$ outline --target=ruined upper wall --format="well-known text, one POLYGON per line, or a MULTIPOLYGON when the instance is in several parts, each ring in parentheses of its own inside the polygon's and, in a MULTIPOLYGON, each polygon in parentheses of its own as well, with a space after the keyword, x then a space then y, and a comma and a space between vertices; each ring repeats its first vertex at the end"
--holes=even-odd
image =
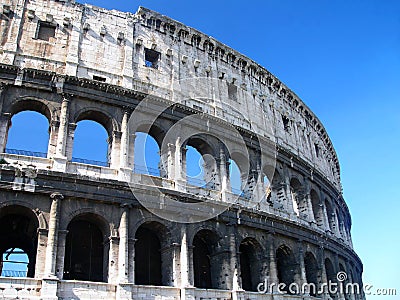
POLYGON ((338 160, 331 142, 322 124, 306 105, 289 89, 267 70, 243 55, 210 37, 181 23, 144 8, 140 8, 135 14, 107 10, 89 5, 77 4, 73 1, 37 0, 4 0, 0 24, 0 63, 55 72, 59 74, 99 80, 130 89, 135 89, 135 82, 139 80, 160 87, 154 93, 170 100, 177 100, 173 97, 179 92, 188 95, 185 104, 209 113, 261 135, 275 139, 279 147, 285 148, 308 163, 311 169, 316 169, 340 190, 340 172, 338 160), (146 48, 160 54, 155 68, 146 66, 145 55, 146 48), (54 37, 48 35, 44 41, 39 26, 48 27, 55 26, 54 37), (195 81, 199 81, 194 94, 192 88, 195 81), (270 125, 273 130, 266 130, 270 125))

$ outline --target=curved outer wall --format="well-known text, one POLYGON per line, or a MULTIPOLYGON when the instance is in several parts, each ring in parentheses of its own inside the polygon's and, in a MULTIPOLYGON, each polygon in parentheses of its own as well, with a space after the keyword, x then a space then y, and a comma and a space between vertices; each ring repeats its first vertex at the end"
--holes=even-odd
MULTIPOLYGON (((134 14, 108 10, 64 1, 5 0, 0 21, 0 84, 0 155, 9 164, 1 164, 0 222, 8 215, 24 215, 38 231, 31 237, 37 240, 32 278, 0 278, 0 292, 4 298, 20 295, 32 299, 84 299, 92 297, 93 290, 106 299, 130 299, 139 295, 143 299, 274 299, 298 297, 270 293, 264 295, 254 292, 254 285, 268 277, 274 283, 285 281, 287 277, 299 284, 315 280, 317 285, 334 278, 339 271, 346 271, 349 281, 361 284, 362 264, 352 247, 350 213, 342 196, 339 163, 333 146, 321 122, 299 98, 273 75, 253 61, 209 36, 143 7, 134 14), (157 130, 150 129, 153 136, 160 144, 170 127, 184 117, 197 114, 234 127, 243 137, 249 149, 251 168, 264 171, 271 183, 268 197, 263 198, 256 207, 243 195, 227 210, 217 217, 198 223, 180 224, 159 218, 150 213, 134 198, 126 180, 127 175, 136 189, 145 196, 150 185, 158 185, 182 201, 200 196, 216 200, 232 197, 232 193, 223 189, 223 163, 217 169, 217 186, 211 192, 189 186, 175 168, 183 166, 183 155, 176 146, 171 154, 164 153, 166 173, 156 180, 150 176, 132 173, 134 156, 131 137, 127 136, 129 116, 138 104, 151 94, 155 106, 173 105, 176 93, 187 95, 184 102, 156 118, 157 130), (102 241, 102 273, 96 281, 69 280, 66 271, 66 254, 73 225, 85 221, 98 226, 102 241), (47 157, 5 153, 11 117, 24 110, 34 110, 46 116, 49 122, 50 138, 47 157), (98 166, 71 161, 76 123, 85 119, 97 121, 107 129, 109 149, 107 166, 98 166), (161 274, 156 284, 141 284, 137 272, 140 235, 143 230, 154 233, 159 242, 161 274), (260 149, 252 143, 256 139, 276 142, 276 163, 274 172, 266 171, 270 166, 258 164, 252 155, 260 149), (211 264, 211 282, 196 279, 197 258, 203 241, 206 245, 211 264), (40 35, 40 25, 55 28, 54 36, 44 40, 40 35), (256 277, 248 279, 244 260, 256 277), (201 96, 193 92, 193 82, 198 85, 201 96)), ((336 299, 364 299, 363 295, 339 294, 336 299)), ((328 300, 329 292, 318 296, 328 300)), ((254 192, 261 200, 263 191, 254 192)), ((251 190, 250 183, 245 181, 244 187, 251 190)), ((217 145, 212 153, 221 153, 217 145)), ((306 292, 303 297, 312 297, 306 292)))

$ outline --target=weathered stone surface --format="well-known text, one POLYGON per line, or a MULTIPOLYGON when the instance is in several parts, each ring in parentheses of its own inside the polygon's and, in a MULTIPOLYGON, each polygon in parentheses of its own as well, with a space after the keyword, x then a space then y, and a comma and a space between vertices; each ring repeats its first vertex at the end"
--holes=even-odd
MULTIPOLYGON (((0 298, 49 299, 202 299, 265 299, 253 289, 267 277, 272 283, 292 281, 298 283, 333 280, 339 271, 345 271, 350 281, 361 283, 362 263, 351 247, 351 217, 341 192, 339 163, 331 142, 322 124, 300 99, 273 75, 253 61, 199 31, 142 7, 134 14, 107 10, 70 1, 53 1, 5 0, 0 25, 0 158, 8 162, 0 165, 0 224, 6 228, 12 228, 6 216, 23 216, 29 226, 26 235, 31 241, 29 275, 36 279, 0 278, 0 298), (36 110, 48 118, 50 135, 47 157, 5 152, 11 117, 23 110, 36 110), (76 123, 84 119, 94 120, 104 126, 109 136, 108 163, 104 166, 71 162, 76 123), (91 279, 69 274, 83 266, 68 266, 74 229, 89 223, 99 231, 102 257, 93 257, 101 268, 91 279), (134 132, 147 130, 161 146, 161 177, 134 173, 134 132), (210 185, 205 188, 191 186, 185 175, 185 134, 201 130, 192 143, 214 158, 206 161, 205 176, 210 185), (154 253, 160 273, 146 285, 140 277, 141 237, 153 234, 160 244, 154 253), (230 192, 228 158, 233 158, 247 174, 240 197, 230 192), (182 203, 197 203, 198 214, 213 214, 207 221, 176 223, 192 212, 183 208, 182 203), (198 258, 202 244, 207 245, 210 279, 200 283, 202 262, 198 258), (168 131, 185 118, 190 118, 180 129, 180 136, 167 136, 168 131), (170 220, 154 215, 148 209, 168 214, 170 220), (140 122, 131 128, 131 118, 136 115, 140 122), (150 199, 152 207, 143 206, 141 199, 150 199), (146 109, 136 110, 141 103, 146 103, 146 109), (241 141, 245 145, 246 153, 239 146, 241 141)), ((351 299, 364 299, 364 295, 345 295, 351 299)), ((6 246, 7 234, 3 231, 0 237, 6 246)), ((274 295, 274 299, 291 298, 274 295)))

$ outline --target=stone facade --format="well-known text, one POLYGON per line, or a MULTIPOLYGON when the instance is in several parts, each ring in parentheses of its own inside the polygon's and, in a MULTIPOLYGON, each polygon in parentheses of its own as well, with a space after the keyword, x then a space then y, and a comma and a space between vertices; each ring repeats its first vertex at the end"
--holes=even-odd
POLYGON ((321 122, 299 98, 273 75, 253 61, 203 33, 142 7, 134 14, 107 10, 66 0, 4 0, 1 8, 0 31, 0 159, 0 223, 3 228, 0 244, 2 252, 13 246, 23 248, 29 255, 28 278, 0 278, 0 297, 8 299, 96 299, 307 299, 316 296, 326 299, 365 299, 363 294, 296 293, 283 296, 274 290, 264 294, 257 293, 257 285, 267 279, 272 283, 315 283, 318 287, 329 280, 336 282, 337 272, 346 272, 349 281, 361 285, 362 264, 352 247, 350 214, 342 195, 339 163, 333 146, 321 122), (19 153, 10 154, 6 147, 11 117, 26 109, 36 111, 48 118, 50 135, 47 156, 19 153), (72 161, 75 125, 81 120, 93 120, 104 126, 109 136, 108 163, 103 166, 72 161), (134 132, 147 132, 159 143, 162 165, 159 177, 134 173, 134 132), (204 174, 213 188, 191 186, 185 176, 185 146, 190 144, 216 159, 204 174), (176 203, 209 201, 205 204, 217 211, 222 203, 230 203, 221 213, 201 222, 176 223, 181 206, 164 206, 160 195, 174 198, 176 203), (243 193, 236 195, 231 191, 228 175, 229 158, 235 159, 242 172, 249 175, 243 181, 243 193), (182 135, 190 126, 202 132, 193 139, 168 139, 167 131, 182 120, 191 117, 190 122, 181 128, 182 135), (172 219, 163 218, 144 207, 139 197, 156 199, 158 212, 168 212, 172 219), (217 124, 214 129, 233 145, 229 152, 218 134, 207 136, 208 124, 217 124), (18 216, 25 222, 24 233, 15 231, 12 221, 18 216), (90 252, 90 270, 85 269, 87 261, 78 260, 94 245, 100 246, 90 252), (139 114, 139 122, 130 121, 143 101, 149 104, 139 114), (272 145, 274 149, 262 160, 264 145, 272 145), (242 139, 246 152, 236 145, 242 139), (74 246, 76 241, 85 246, 74 246))

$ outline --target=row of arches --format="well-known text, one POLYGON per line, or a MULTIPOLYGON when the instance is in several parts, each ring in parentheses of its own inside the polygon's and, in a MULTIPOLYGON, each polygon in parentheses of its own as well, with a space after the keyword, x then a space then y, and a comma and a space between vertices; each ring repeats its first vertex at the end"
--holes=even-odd
POLYGON ((344 216, 341 210, 337 206, 334 210, 331 200, 327 197, 323 198, 322 194, 318 193, 315 188, 310 187, 308 193, 305 187, 298 178, 294 177, 290 181, 290 194, 293 205, 294 211, 296 215, 305 219, 313 219, 318 226, 324 226, 332 232, 337 234, 346 240, 350 240, 350 225, 348 220, 344 216))
MULTIPOLYGON (((319 193, 312 189, 308 192, 301 180, 294 178, 290 180, 289 191, 283 185, 284 180, 278 171, 272 171, 267 168, 262 171, 261 181, 262 191, 256 195, 266 198, 267 205, 284 209, 297 215, 300 219, 313 220, 320 227, 331 231, 350 243, 350 229, 351 225, 348 217, 330 199, 322 199, 319 193), (287 204, 283 202, 292 202, 287 204)), ((40 101, 32 100, 24 100, 22 106, 21 101, 14 105, 12 111, 12 117, 6 139, 8 151, 14 153, 11 149, 30 150, 27 155, 38 155, 51 156, 54 151, 57 137, 51 132, 56 130, 53 123, 48 121, 52 118, 50 109, 40 101)), ((120 129, 110 117, 100 112, 88 110, 74 116, 76 127, 70 129, 69 137, 70 157, 72 161, 109 166, 112 159, 112 152, 114 145, 112 141, 115 128, 120 129)), ((183 176, 188 185, 217 190, 221 189, 222 183, 221 166, 217 163, 219 153, 216 145, 211 145, 210 141, 200 137, 193 137, 183 143, 183 149, 181 149, 182 169, 183 176)), ((139 127, 133 142, 131 168, 136 173, 168 178, 168 154, 160 152, 160 148, 165 132, 156 124, 149 129, 139 127)), ((250 200, 254 191, 255 183, 248 177, 249 167, 245 159, 241 159, 240 155, 234 153, 226 162, 228 190, 250 200)), ((25 153, 23 150, 15 153, 25 153)))
MULTIPOLYGON (((50 155, 50 148, 54 148, 55 138, 51 131, 53 130, 44 106, 40 106, 41 109, 33 110, 24 110, 13 115, 9 123, 6 140, 5 151, 11 154, 19 154, 46 157, 50 155)), ((73 145, 70 160, 75 162, 105 166, 110 166, 112 146, 112 127, 105 125, 105 116, 87 112, 78 117, 72 136, 73 145)), ((186 178, 188 184, 210 189, 217 189, 216 182, 216 172, 218 168, 215 161, 215 151, 210 148, 205 141, 194 137, 186 141, 182 152, 185 160, 186 178)), ((133 172, 160 177, 167 177, 167 168, 166 163, 162 161, 161 146, 161 130, 153 127, 148 133, 139 131, 135 133, 133 155, 133 172)), ((227 163, 229 183, 233 193, 242 195, 245 187, 243 166, 241 169, 234 159, 230 158, 227 163)))
MULTIPOLYGON (((236 260, 241 288, 246 291, 257 291, 258 285, 268 276, 272 278, 276 276, 277 282, 285 284, 287 293, 291 292, 288 288, 291 283, 298 283, 304 271, 304 280, 318 287, 327 280, 336 281, 336 275, 338 271, 346 271, 350 281, 357 280, 354 270, 340 263, 337 268, 331 258, 326 257, 322 263, 313 251, 307 250, 302 255, 295 255, 297 250, 290 247, 285 243, 278 244, 277 248, 266 247, 254 237, 245 237, 240 240, 236 251, 227 251, 225 247, 229 243, 224 236, 211 229, 199 227, 189 244, 191 262, 192 282, 193 286, 198 288, 213 289, 226 288, 225 282, 232 273, 226 274, 231 265, 232 255, 236 255, 236 260), (271 255, 269 248, 273 251, 271 255)), ((62 269, 62 278, 66 280, 77 280, 101 282, 108 282, 108 269, 110 265, 110 235, 109 226, 102 217, 93 213, 83 213, 72 218, 67 227, 65 242, 62 269)), ((169 286, 173 284, 171 278, 172 261, 169 249, 171 242, 171 232, 167 226, 157 221, 148 221, 141 224, 137 229, 134 235, 134 252, 131 253, 134 266, 134 283, 141 285, 169 286)), ((27 277, 34 277, 38 269, 36 265, 44 257, 37 254, 38 244, 38 234, 40 227, 37 216, 28 208, 16 205, 12 205, 0 209, 0 251, 4 256, 0 267, 3 277, 6 271, 3 267, 10 249, 17 249, 26 254, 26 259, 20 263, 27 263, 27 277)), ((316 290, 310 290, 309 295, 317 296, 316 290)))

